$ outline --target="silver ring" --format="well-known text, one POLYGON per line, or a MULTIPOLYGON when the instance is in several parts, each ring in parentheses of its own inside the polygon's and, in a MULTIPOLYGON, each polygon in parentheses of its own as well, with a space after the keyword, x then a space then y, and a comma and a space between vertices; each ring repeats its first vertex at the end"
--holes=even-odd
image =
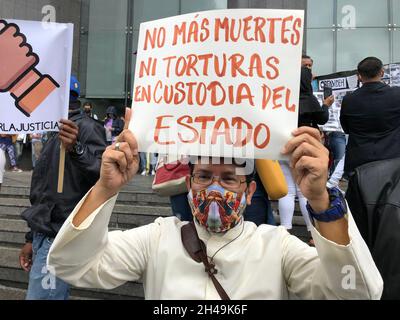
POLYGON ((117 142, 115 145, 115 149, 116 151, 120 151, 120 142, 117 142))

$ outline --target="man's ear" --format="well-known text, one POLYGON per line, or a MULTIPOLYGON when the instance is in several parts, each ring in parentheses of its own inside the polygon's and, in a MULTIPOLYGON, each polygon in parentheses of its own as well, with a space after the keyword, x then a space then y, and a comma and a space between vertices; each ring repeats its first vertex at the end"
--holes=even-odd
POLYGON ((251 201, 252 197, 256 190, 257 185, 255 181, 251 181, 248 185, 246 195, 246 201, 248 205, 251 205, 251 201))

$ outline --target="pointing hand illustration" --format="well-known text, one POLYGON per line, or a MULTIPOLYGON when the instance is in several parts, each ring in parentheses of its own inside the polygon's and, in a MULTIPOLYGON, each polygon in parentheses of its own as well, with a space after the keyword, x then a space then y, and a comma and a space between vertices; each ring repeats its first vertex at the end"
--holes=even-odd
POLYGON ((25 36, 20 31, 18 25, 0 20, 0 93, 9 92, 14 99, 16 107, 28 117, 59 85, 50 75, 43 75, 35 68, 40 61, 39 56, 32 51, 32 47, 28 44, 25 36))

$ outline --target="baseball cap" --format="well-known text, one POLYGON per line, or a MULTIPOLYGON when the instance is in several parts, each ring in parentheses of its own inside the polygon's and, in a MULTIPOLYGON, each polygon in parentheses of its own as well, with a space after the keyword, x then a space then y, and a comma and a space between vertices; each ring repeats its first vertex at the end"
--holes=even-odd
POLYGON ((78 98, 80 95, 80 84, 76 77, 72 75, 70 79, 70 93, 73 97, 78 98))

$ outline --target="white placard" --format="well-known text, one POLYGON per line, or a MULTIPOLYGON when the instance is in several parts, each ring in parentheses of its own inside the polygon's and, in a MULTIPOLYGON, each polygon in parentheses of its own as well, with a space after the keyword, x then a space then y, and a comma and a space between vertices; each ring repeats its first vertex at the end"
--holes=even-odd
POLYGON ((280 149, 291 138, 291 132, 297 127, 304 10, 235 9, 198 12, 144 23, 140 25, 132 108, 133 113, 130 128, 138 139, 140 151, 167 154, 185 154, 206 156, 281 159, 280 149))
POLYGON ((333 104, 328 108, 329 110, 329 119, 327 123, 319 127, 324 131, 329 132, 333 131, 336 132, 340 132, 344 133, 344 132, 341 126, 340 119, 340 114, 343 97, 351 93, 357 89, 347 89, 345 90, 339 90, 333 91, 333 93, 335 100, 333 104))
POLYGON ((21 133, 30 133, 48 131, 59 131, 58 121, 62 118, 68 118, 68 110, 73 42, 73 24, 67 24, 14 20, 0 20, 0 133, 8 134, 21 133))

